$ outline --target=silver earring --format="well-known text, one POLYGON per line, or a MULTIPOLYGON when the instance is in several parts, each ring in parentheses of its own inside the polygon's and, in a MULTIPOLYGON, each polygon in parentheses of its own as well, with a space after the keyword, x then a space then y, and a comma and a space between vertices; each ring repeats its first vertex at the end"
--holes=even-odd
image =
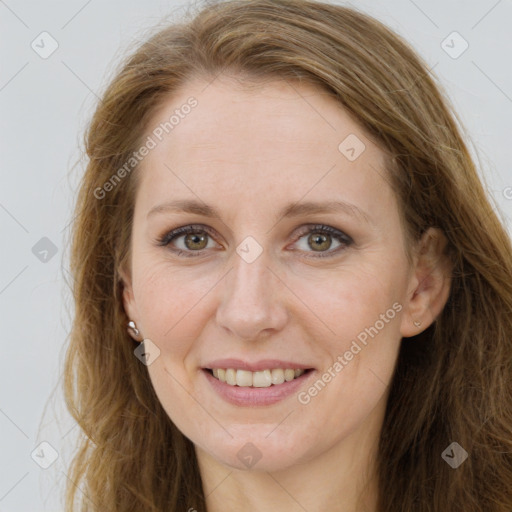
POLYGON ((129 334, 136 338, 137 341, 142 341, 142 340, 138 338, 142 338, 140 332, 137 328, 135 322, 131 321, 130 320, 127 324, 127 329, 129 334))
POLYGON ((413 322, 416 327, 420 327, 421 326, 421 322, 419 321, 415 321, 413 322))

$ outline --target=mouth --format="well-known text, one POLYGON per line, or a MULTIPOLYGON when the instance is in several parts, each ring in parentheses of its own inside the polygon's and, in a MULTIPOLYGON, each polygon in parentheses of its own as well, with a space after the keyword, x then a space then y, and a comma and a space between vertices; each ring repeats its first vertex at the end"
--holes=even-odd
POLYGON ((306 369, 292 368, 271 368, 258 371, 251 371, 242 369, 226 368, 204 368, 203 370, 210 374, 214 378, 221 382, 225 383, 231 386, 251 388, 262 388, 275 387, 294 380, 298 379, 304 375, 313 371, 313 368, 306 369))

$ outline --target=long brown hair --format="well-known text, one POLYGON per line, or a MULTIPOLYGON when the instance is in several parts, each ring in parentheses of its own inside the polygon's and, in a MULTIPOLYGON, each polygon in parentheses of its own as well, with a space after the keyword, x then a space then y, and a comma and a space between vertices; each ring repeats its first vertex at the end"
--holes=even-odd
POLYGON ((458 127, 455 114, 425 64, 404 41, 378 21, 347 7, 306 0, 229 0, 205 6, 190 19, 161 29, 124 61, 99 102, 85 137, 88 164, 78 193, 71 243, 71 266, 75 314, 65 364, 65 395, 69 410, 84 432, 70 468, 65 510, 153 511, 207 510, 193 444, 174 426, 155 395, 146 368, 132 354, 136 344, 125 331, 128 319, 122 305, 120 269, 127 267, 138 169, 134 169, 100 199, 97 191, 124 165, 139 146, 153 113, 174 91, 196 76, 212 81, 220 72, 256 79, 281 79, 308 82, 328 92, 352 115, 389 157, 388 172, 400 206, 409 241, 417 240, 430 225, 440 228, 446 236, 453 269, 451 292, 446 307, 430 327, 401 346, 382 431, 377 464, 379 479, 379 512, 512 511, 512 251, 509 237, 492 207, 458 127), (468 452, 469 458, 455 470, 440 455, 454 441, 468 452))

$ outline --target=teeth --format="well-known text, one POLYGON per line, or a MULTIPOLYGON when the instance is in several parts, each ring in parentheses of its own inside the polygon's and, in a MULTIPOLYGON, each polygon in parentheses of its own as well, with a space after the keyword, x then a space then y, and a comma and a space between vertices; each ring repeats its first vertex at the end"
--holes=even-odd
POLYGON ((243 370, 237 370, 236 373, 236 383, 238 386, 242 386, 244 387, 248 386, 252 386, 253 382, 253 379, 252 372, 243 370))
POLYGON ((252 378, 252 387, 270 387, 272 383, 271 370, 264 370, 262 371, 258 371, 253 373, 252 378))
POLYGON ((285 381, 290 381, 294 379, 295 375, 295 371, 292 369, 287 369, 284 371, 284 375, 285 381))
POLYGON ((273 369, 271 373, 272 377, 272 384, 277 385, 277 384, 281 384, 285 381, 284 376, 284 370, 282 369, 273 369))
POLYGON ((236 385, 236 370, 232 369, 226 369, 225 377, 226 381, 227 384, 232 385, 236 385))
POLYGON ((284 382, 288 382, 303 375, 306 370, 300 369, 268 369, 261 371, 252 372, 247 370, 223 369, 212 369, 214 377, 232 386, 236 385, 242 387, 269 387, 272 385, 278 385, 284 382))

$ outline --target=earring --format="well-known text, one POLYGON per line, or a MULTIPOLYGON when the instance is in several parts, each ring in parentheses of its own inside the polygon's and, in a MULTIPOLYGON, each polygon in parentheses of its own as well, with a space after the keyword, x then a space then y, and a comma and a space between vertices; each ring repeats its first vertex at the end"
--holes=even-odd
POLYGON ((416 327, 420 327, 421 325, 421 321, 415 321, 413 322, 416 327))
POLYGON ((137 341, 142 341, 142 337, 139 330, 137 328, 135 322, 131 321, 130 320, 127 324, 127 330, 130 335, 137 341))

